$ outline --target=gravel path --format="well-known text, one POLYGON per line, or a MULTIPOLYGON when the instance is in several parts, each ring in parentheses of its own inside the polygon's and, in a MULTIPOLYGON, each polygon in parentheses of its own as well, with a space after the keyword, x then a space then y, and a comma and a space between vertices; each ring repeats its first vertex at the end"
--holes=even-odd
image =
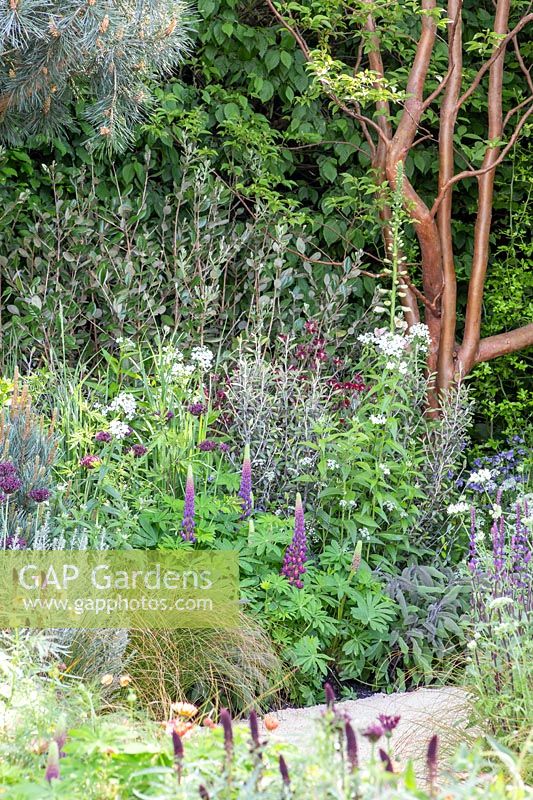
MULTIPOLYGON (((401 720, 393 735, 392 742, 396 758, 403 762, 412 757, 419 768, 424 759, 428 741, 435 732, 441 737, 441 749, 454 748, 460 741, 467 727, 467 693, 458 687, 442 687, 444 688, 420 689, 414 692, 391 694, 379 694, 363 699, 336 703, 336 708, 350 716, 354 728, 360 731, 376 720, 379 714, 400 715, 401 720)), ((313 722, 325 709, 325 704, 308 708, 286 709, 274 714, 279 723, 278 728, 268 734, 269 741, 290 743, 300 749, 312 749, 315 726, 313 722)), ((369 757, 370 748, 366 740, 359 736, 360 754, 362 759, 369 757)))

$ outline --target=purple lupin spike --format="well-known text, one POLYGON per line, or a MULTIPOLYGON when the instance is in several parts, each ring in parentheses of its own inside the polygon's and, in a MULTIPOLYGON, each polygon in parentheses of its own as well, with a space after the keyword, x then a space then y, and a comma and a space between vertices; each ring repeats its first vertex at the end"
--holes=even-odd
POLYGON ((244 456, 242 464, 241 479, 240 488, 238 494, 241 500, 242 508, 241 519, 246 519, 252 513, 253 507, 252 482, 252 475, 250 453, 250 448, 249 444, 245 444, 244 456))
POLYGON ((195 529, 195 498, 194 479, 191 465, 188 470, 186 485, 184 509, 181 530, 181 535, 184 541, 196 542, 195 529))
POLYGON ((305 564, 308 556, 304 513, 301 495, 298 493, 296 497, 294 523, 294 532, 292 540, 285 552, 281 574, 286 577, 291 585, 299 589, 303 588, 303 582, 300 577, 306 572, 305 564))
POLYGON ((46 781, 50 783, 54 780, 58 780, 60 776, 59 759, 60 757, 58 745, 56 741, 52 740, 49 745, 48 755, 45 776, 46 781))

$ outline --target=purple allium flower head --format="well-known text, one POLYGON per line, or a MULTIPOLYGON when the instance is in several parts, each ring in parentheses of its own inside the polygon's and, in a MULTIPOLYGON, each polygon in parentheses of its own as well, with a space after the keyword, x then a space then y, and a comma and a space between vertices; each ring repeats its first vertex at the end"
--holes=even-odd
POLYGON ((379 755, 380 759, 384 765, 385 771, 388 772, 393 773, 394 769, 389 755, 384 750, 380 748, 379 751, 379 755))
POLYGON ((382 727, 379 723, 374 723, 366 728, 363 732, 363 736, 365 736, 370 742, 375 743, 384 735, 384 731, 382 727))
POLYGON ((100 431, 95 434, 95 441, 104 443, 108 443, 113 440, 112 439, 112 434, 106 431, 100 431))
POLYGON ((50 498, 51 494, 50 490, 46 488, 33 488, 28 493, 28 497, 35 502, 38 503, 46 502, 50 498))
POLYGON ((254 748, 260 748, 259 730, 257 712, 253 710, 250 712, 249 721, 251 737, 254 748))
POLYGON ((168 422, 172 420, 175 416, 174 412, 172 410, 168 410, 165 415, 166 421, 168 422))
POLYGON ((17 471, 13 463, 9 462, 0 462, 0 479, 6 477, 16 475, 17 471))
POLYGON ((184 509, 181 534, 182 537, 185 541, 196 542, 195 529, 195 495, 193 471, 190 465, 188 471, 186 485, 184 509))
POLYGON ((217 449, 217 443, 213 440, 206 439, 199 443, 198 449, 204 452, 209 452, 217 449))
POLYGON ((226 443, 222 442, 218 444, 218 448, 220 452, 224 453, 228 453, 230 449, 230 446, 226 443))
POLYGON ((285 552, 284 560, 281 572, 288 580, 291 585, 299 589, 303 588, 303 582, 301 577, 306 571, 305 565, 308 556, 307 545, 307 539, 305 531, 305 523, 303 506, 299 492, 296 497, 294 528, 294 532, 292 540, 285 552))
POLYGON ((89 469, 94 469, 101 465, 101 460, 99 456, 93 454, 89 454, 80 459, 80 466, 89 469))
POLYGON ((7 537, 6 542, 6 550, 23 550, 27 548, 27 541, 23 538, 16 535, 12 535, 7 537))
POLYGON ((194 416, 199 417, 204 414, 206 409, 205 405, 201 402, 196 402, 189 405, 188 408, 189 413, 194 416))
POLYGON ((17 492, 22 486, 22 482, 17 475, 13 473, 14 474, 3 476, 0 480, 0 488, 6 495, 11 494, 17 492))
POLYGON ((386 735, 391 733, 397 726, 400 720, 400 716, 391 716, 382 714, 377 717, 386 735))
POLYGON ((352 771, 356 770, 358 767, 358 747, 355 733, 349 721, 345 721, 346 747, 346 751, 348 762, 352 771))
POLYGON ((45 779, 50 783, 54 780, 58 780, 60 776, 59 761, 59 749, 56 741, 52 740, 49 745, 47 763, 45 775, 45 779))
POLYGON ((250 453, 250 448, 249 444, 246 444, 244 452, 244 456, 242 466, 240 488, 238 494, 241 500, 242 506, 241 520, 249 517, 253 509, 252 482, 252 477, 250 453))
POLYGON ((283 756, 281 754, 279 757, 279 768, 282 780, 285 786, 290 786, 290 777, 287 764, 283 756))
POLYGON ((232 722, 230 712, 224 708, 220 712, 220 722, 223 729, 225 750, 229 758, 233 751, 233 735, 232 722))
POLYGON ((139 458, 147 453, 147 449, 144 445, 140 444, 133 444, 129 451, 135 458, 139 458))

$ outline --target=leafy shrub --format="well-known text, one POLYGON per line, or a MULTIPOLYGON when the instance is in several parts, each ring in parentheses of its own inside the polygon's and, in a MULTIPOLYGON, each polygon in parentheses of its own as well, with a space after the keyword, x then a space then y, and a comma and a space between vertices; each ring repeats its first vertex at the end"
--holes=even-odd
POLYGON ((464 629, 470 602, 470 587, 466 578, 457 575, 457 571, 449 567, 442 567, 413 565, 404 569, 399 575, 390 577, 386 585, 386 592, 396 603, 400 612, 398 620, 391 630, 388 641, 389 651, 388 658, 377 676, 378 682, 382 673, 386 673, 400 689, 428 682, 436 678, 442 679, 442 671, 446 669, 448 678, 455 669, 458 656, 465 641, 464 629))

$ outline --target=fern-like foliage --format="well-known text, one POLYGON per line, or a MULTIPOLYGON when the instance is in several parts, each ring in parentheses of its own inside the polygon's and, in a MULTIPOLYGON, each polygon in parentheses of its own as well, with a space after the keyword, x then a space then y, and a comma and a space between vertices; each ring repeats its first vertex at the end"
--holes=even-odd
POLYGON ((184 0, 6 0, 0 4, 0 139, 15 145, 28 136, 41 134, 52 137, 73 126, 76 100, 82 98, 85 105, 83 115, 93 129, 92 139, 97 145, 120 151, 131 143, 135 126, 149 109, 153 99, 150 87, 159 75, 173 71, 189 50, 193 16, 184 0))

